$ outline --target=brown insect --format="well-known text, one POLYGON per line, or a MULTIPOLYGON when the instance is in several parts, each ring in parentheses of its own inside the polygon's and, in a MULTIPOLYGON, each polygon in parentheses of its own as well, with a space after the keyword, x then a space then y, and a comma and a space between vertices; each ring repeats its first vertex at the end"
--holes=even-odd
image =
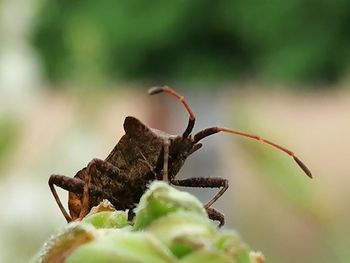
POLYGON ((183 97, 168 86, 163 87, 156 87, 149 90, 150 95, 164 92, 174 96, 184 107, 189 115, 188 125, 182 135, 171 135, 159 130, 148 127, 137 119, 133 117, 126 117, 124 124, 125 133, 105 160, 94 159, 84 168, 77 173, 73 178, 60 175, 51 175, 49 181, 50 188, 59 207, 67 221, 81 219, 87 215, 92 207, 98 205, 103 199, 107 199, 119 210, 132 210, 137 203, 151 181, 156 180, 163 180, 177 186, 211 188, 220 188, 217 194, 208 202, 204 206, 210 218, 220 222, 219 226, 224 225, 224 215, 211 206, 221 197, 228 187, 228 180, 220 177, 198 177, 181 180, 174 179, 188 157, 203 146, 200 142, 204 138, 219 132, 223 132, 241 136, 256 140, 274 147, 292 157, 308 177, 312 177, 311 172, 301 160, 290 150, 258 136, 220 127, 211 127, 198 132, 193 136, 191 135, 195 122, 195 116, 192 110, 183 97), (55 189, 54 184, 70 192, 68 201, 69 215, 63 206, 55 189))

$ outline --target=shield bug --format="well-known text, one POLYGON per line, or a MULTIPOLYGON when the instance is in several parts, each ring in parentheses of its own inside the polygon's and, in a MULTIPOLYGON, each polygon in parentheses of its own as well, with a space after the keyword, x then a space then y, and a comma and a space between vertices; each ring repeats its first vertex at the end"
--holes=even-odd
POLYGON ((155 180, 163 180, 177 186, 209 188, 217 188, 221 189, 204 206, 210 218, 220 222, 219 226, 224 225, 224 215, 211 207, 224 193, 228 187, 228 180, 220 177, 197 177, 180 180, 175 179, 177 174, 183 165, 188 156, 202 147, 201 140, 211 135, 221 132, 256 140, 273 147, 293 158, 307 176, 312 177, 311 172, 301 160, 291 151, 275 143, 255 135, 220 127, 210 127, 191 135, 196 120, 195 115, 183 96, 167 86, 151 88, 148 94, 152 95, 164 92, 176 98, 185 108, 189 116, 188 124, 182 135, 171 135, 156 129, 150 128, 134 117, 126 117, 124 124, 125 133, 105 160, 93 159, 86 167, 79 171, 73 178, 61 175, 51 175, 49 179, 49 186, 59 207, 67 221, 81 219, 87 215, 92 207, 98 205, 103 199, 107 199, 119 210, 132 210, 146 189, 149 182, 155 180), (55 189, 55 185, 69 191, 69 198, 68 202, 69 214, 64 208, 55 189))

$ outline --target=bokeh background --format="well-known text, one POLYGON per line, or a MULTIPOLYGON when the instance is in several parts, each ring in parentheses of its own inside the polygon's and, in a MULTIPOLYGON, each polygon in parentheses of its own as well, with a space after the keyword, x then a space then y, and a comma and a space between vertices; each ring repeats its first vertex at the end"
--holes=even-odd
MULTIPOLYGON (((235 228, 253 249, 262 251, 270 263, 291 262, 345 263, 350 261, 350 178, 349 173, 350 147, 350 2, 346 0, 321 1, 305 0, 276 1, 238 0, 225 0, 214 2, 206 0, 166 1, 133 1, 1 0, 0 6, 0 262, 27 262, 36 252, 47 238, 66 223, 47 186, 48 177, 54 173, 72 176, 94 157, 105 158, 123 134, 122 123, 127 115, 135 116, 147 124, 174 134, 181 134, 187 122, 187 116, 183 108, 171 97, 164 95, 149 97, 146 92, 150 86, 168 84, 184 94, 197 116, 196 130, 217 125, 228 127, 260 135, 290 148, 313 170, 314 180, 308 179, 289 157, 265 145, 242 138, 221 134, 206 139, 203 149, 190 157, 180 173, 179 178, 195 176, 221 176, 230 180, 230 188, 214 206, 226 215, 226 227, 235 228)), ((196 189, 192 191, 205 203, 216 191, 196 189)), ((67 199, 65 191, 59 191, 65 204, 67 199)))

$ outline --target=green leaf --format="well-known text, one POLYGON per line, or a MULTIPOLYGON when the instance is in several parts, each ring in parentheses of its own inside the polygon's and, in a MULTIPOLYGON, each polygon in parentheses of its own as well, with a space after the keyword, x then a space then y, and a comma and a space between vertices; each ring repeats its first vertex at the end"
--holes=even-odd
POLYGON ((68 263, 93 263, 97 262, 102 263, 118 263, 122 262, 137 263, 147 263, 151 262, 156 263, 175 263, 176 261, 175 257, 173 256, 168 248, 153 236, 147 233, 138 232, 140 233, 123 232, 122 230, 113 230, 113 231, 92 242, 81 246, 70 255, 65 262, 68 263))
POLYGON ((139 230, 144 228, 148 226, 151 222, 158 218, 178 210, 191 211, 199 214, 206 215, 206 212, 201 202, 195 197, 189 193, 180 191, 170 186, 166 183, 162 181, 156 181, 151 184, 149 189, 141 198, 139 204, 135 210, 135 230, 139 230))
POLYGON ((181 192, 163 182, 153 182, 148 191, 144 194, 136 211, 136 223, 128 222, 128 213, 124 211, 115 211, 107 200, 92 209, 89 215, 80 222, 69 223, 66 228, 57 235, 52 238, 45 245, 37 259, 31 262, 78 263, 82 262, 87 263, 93 262, 110 263, 125 262, 138 263, 190 263, 203 262, 224 263, 228 262, 235 263, 252 263, 248 248, 234 231, 218 230, 208 216, 199 200, 187 192, 181 192))
POLYGON ((207 250, 199 250, 185 257, 181 260, 178 262, 185 263, 201 263, 205 262, 216 263, 235 263, 238 261, 234 261, 229 257, 223 253, 207 250))
POLYGON ((89 242, 95 239, 97 235, 96 229, 91 226, 78 223, 74 222, 69 224, 60 232, 56 235, 50 238, 48 242, 46 242, 43 248, 39 253, 38 260, 34 261, 35 262, 47 263, 54 262, 63 262, 70 253, 75 249, 81 245, 89 242))
POLYGON ((189 211, 178 211, 160 218, 151 223, 146 229, 149 232, 153 234, 163 243, 167 245, 176 257, 180 258, 195 250, 211 247, 215 240, 216 234, 216 230, 212 222, 209 221, 208 217, 189 211))
POLYGON ((120 228, 124 227, 128 225, 128 216, 126 211, 103 211, 98 213, 87 216, 89 217, 84 218, 82 222, 85 223, 90 224, 97 228, 120 228))

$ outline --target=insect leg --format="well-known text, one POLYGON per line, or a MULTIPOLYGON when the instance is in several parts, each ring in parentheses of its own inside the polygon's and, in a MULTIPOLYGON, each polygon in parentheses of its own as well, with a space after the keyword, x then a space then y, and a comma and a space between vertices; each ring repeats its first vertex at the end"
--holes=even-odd
POLYGON ((229 180, 218 177, 199 177, 197 178, 191 178, 180 180, 172 180, 171 183, 178 186, 192 187, 213 188, 221 188, 219 192, 203 207, 208 208, 219 199, 228 188, 228 181, 229 180))
POLYGON ((72 221, 71 217, 70 216, 67 212, 62 204, 54 186, 55 185, 56 185, 64 189, 67 187, 63 187, 68 183, 70 185, 73 183, 69 183, 70 178, 71 179, 74 180, 74 178, 72 178, 60 175, 51 175, 49 179, 49 186, 52 193, 55 199, 57 204, 68 223, 72 221))
POLYGON ((169 139, 165 139, 164 142, 164 150, 163 167, 163 181, 167 182, 169 181, 168 172, 168 165, 169 153, 169 149, 170 143, 169 139))
POLYGON ((123 175, 124 174, 120 172, 120 169, 109 162, 107 161, 95 158, 88 164, 88 168, 99 171, 105 175, 112 179, 114 179, 117 177, 123 177, 124 179, 128 179, 128 177, 123 175))
MULTIPOLYGON (((84 181, 78 178, 73 178, 61 175, 51 175, 49 179, 49 186, 52 193, 62 213, 68 222, 72 221, 71 217, 65 209, 61 202, 59 197, 54 186, 56 185, 57 186, 70 192, 77 193, 82 193, 83 191, 84 185, 84 181)), ((97 194, 98 192, 102 193, 101 192, 97 187, 91 187, 90 190, 93 194, 97 194)))
MULTIPOLYGON (((79 215, 79 219, 85 217, 89 212, 91 204, 90 203, 91 187, 98 188, 91 183, 91 179, 97 176, 97 171, 101 172, 104 175, 112 179, 114 179, 117 177, 121 178, 122 175, 125 180, 128 180, 128 178, 122 174, 118 168, 107 161, 95 158, 87 165, 86 171, 85 169, 84 174, 84 184, 83 191, 82 208, 79 215)), ((109 195, 101 190, 99 196, 108 199, 110 202, 115 203, 117 202, 115 197, 109 195)))
POLYGON ((87 168, 84 172, 84 187, 83 191, 82 208, 79 215, 79 219, 84 217, 89 213, 90 207, 90 196, 89 191, 91 183, 91 178, 97 176, 97 171, 99 171, 105 175, 111 178, 114 178, 120 174, 119 169, 110 163, 106 161, 99 159, 95 158, 87 164, 87 168))
POLYGON ((218 226, 219 228, 223 226, 225 223, 225 219, 223 214, 215 209, 211 207, 207 207, 206 210, 208 214, 208 217, 213 220, 218 221, 219 221, 219 225, 218 226))
POLYGON ((96 171, 90 168, 92 167, 88 165, 86 170, 84 172, 83 176, 84 180, 83 193, 81 209, 79 214, 79 218, 81 219, 85 217, 89 212, 90 204, 90 198, 89 189, 91 182, 92 172, 94 172, 96 171))
MULTIPOLYGON (((85 183, 84 180, 75 177, 75 178, 65 176, 61 175, 51 175, 49 179, 49 186, 52 193, 62 213, 68 222, 71 222, 72 220, 71 216, 67 212, 62 204, 54 186, 56 185, 57 186, 63 189, 76 194, 82 194, 84 191, 84 187, 85 183)), ((112 202, 115 198, 106 194, 99 188, 94 185, 90 184, 89 188, 89 195, 96 196, 103 196, 103 197, 108 199, 112 202)))

